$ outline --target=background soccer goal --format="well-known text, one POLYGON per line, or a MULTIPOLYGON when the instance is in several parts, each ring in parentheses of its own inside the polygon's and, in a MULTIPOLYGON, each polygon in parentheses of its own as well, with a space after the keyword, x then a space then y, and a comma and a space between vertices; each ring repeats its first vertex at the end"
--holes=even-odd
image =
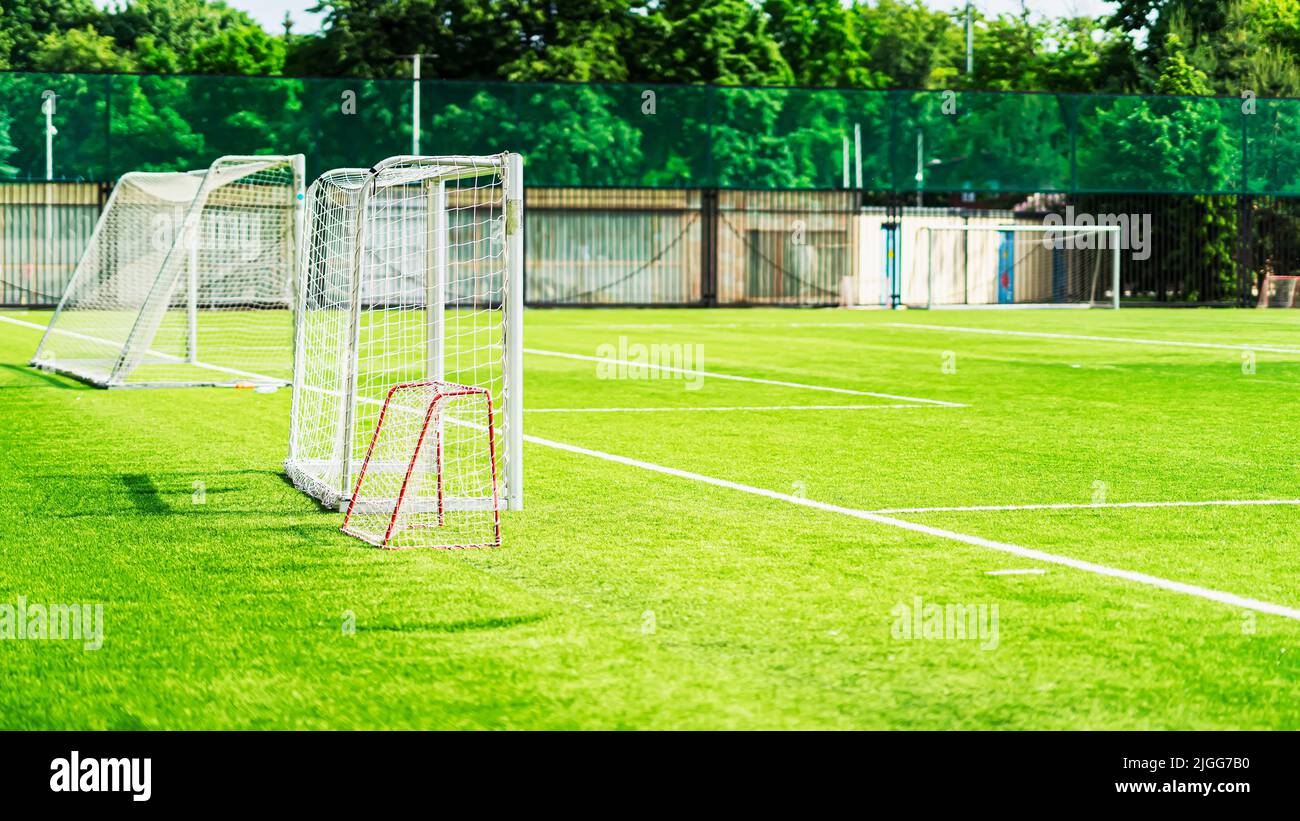
MULTIPOLYGON (((450 382, 487 391, 497 412, 494 447, 508 509, 522 507, 522 298, 523 232, 522 163, 518 154, 490 156, 393 157, 368 170, 341 169, 328 172, 312 184, 307 196, 308 230, 299 275, 293 405, 286 473, 299 488, 331 507, 343 507, 350 496, 385 397, 394 384, 418 382, 450 382)), ((454 410, 443 422, 457 423, 454 410)))
POLYGON ((904 295, 904 302, 932 308, 974 306, 1066 307, 1110 306, 1118 309, 1120 297, 1120 226, 1098 226, 956 225, 952 226, 922 226, 918 231, 918 250, 925 255, 924 300, 918 294, 904 295))
POLYGON ((235 384, 287 384, 291 377, 292 323, 289 308, 298 241, 304 169, 303 155, 220 157, 205 171, 182 173, 127 173, 118 183, 30 364, 57 371, 106 387, 154 387, 235 384))
POLYGON ((1288 275, 1266 274, 1261 284, 1257 304, 1257 308, 1294 308, 1300 306, 1298 299, 1300 295, 1300 276, 1294 275, 1288 275))

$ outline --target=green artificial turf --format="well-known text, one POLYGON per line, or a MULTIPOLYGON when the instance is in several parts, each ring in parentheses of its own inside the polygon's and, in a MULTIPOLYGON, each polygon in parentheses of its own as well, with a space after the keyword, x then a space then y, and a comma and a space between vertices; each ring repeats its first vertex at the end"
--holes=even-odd
MULTIPOLYGON (((76 641, 0 640, 0 728, 1300 728, 1300 621, 1173 590, 555 448, 533 441, 525 446, 526 510, 504 514, 505 547, 489 551, 379 551, 338 532, 341 515, 321 509, 282 478, 290 394, 217 389, 103 391, 25 367, 40 333, 0 322, 0 432, 6 468, 0 481, 0 603, 102 604, 106 635, 96 651, 76 641), (923 604, 997 607, 997 641, 899 637, 898 606, 923 604)), ((532 311, 526 316, 526 433, 548 440, 859 511, 978 506, 1300 498, 1300 317, 1286 310, 922 312, 750 310, 532 311), (537 351, 597 356, 657 343, 701 352, 703 371, 909 397, 896 399, 659 371, 637 373, 537 351), (544 409, 898 405, 907 407, 569 413, 544 409), (986 334, 902 327, 913 324, 1128 339, 1123 341, 986 334), (1156 346, 1133 339, 1254 346, 1258 348, 1156 346)), ((1300 506, 925 511, 887 514, 900 520, 1300 610, 1300 506)), ((8 317, 43 325, 49 313, 8 311, 8 317)))

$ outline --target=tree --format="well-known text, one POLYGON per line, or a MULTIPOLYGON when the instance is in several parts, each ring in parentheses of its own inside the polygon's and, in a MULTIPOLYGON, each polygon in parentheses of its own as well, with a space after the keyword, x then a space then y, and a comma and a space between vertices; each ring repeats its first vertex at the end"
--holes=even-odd
POLYGON ((100 31, 112 37, 122 49, 133 52, 140 48, 141 41, 148 37, 148 48, 159 53, 169 51, 174 55, 187 55, 202 42, 214 38, 225 30, 256 26, 256 21, 244 12, 233 9, 218 0, 125 0, 124 5, 103 16, 95 25, 100 31))
POLYGON ((18 170, 7 163, 8 158, 17 150, 11 140, 10 134, 11 118, 6 114, 0 111, 0 177, 9 178, 16 176, 18 170))
POLYGON ((529 0, 517 4, 520 35, 525 46, 520 55, 502 66, 499 76, 513 81, 550 80, 581 81, 623 81, 629 79, 625 54, 636 47, 632 37, 634 25, 633 16, 646 11, 640 0, 529 0))
POLYGON ((181 61, 184 68, 188 72, 206 74, 275 75, 283 71, 285 60, 285 44, 283 40, 272 37, 256 25, 242 25, 225 29, 195 44, 181 61))
POLYGON ((950 86, 964 60, 964 43, 962 31, 947 13, 928 9, 921 0, 880 0, 876 5, 856 4, 850 10, 856 18, 863 49, 867 56, 865 67, 875 78, 879 87, 918 89, 950 86))
POLYGON ((1037 20, 1028 16, 1003 15, 990 19, 977 17, 974 29, 974 73, 961 75, 961 85, 966 88, 984 90, 1028 90, 1090 93, 1103 89, 1121 91, 1136 82, 1131 39, 1114 30, 1103 28, 1098 20, 1081 17, 1037 20))
POLYGON ((0 67, 31 71, 34 67, 33 58, 47 38, 74 29, 92 26, 100 22, 102 15, 91 0, 6 0, 0 12, 0 67))
POLYGON ((768 18, 767 30, 778 46, 784 59, 791 68, 795 84, 813 86, 872 88, 879 86, 882 78, 866 65, 868 56, 862 46, 859 17, 838 0, 765 0, 763 9, 768 18))
POLYGON ((640 47, 629 59, 630 80, 670 83, 710 83, 726 85, 787 85, 793 81, 793 73, 767 29, 766 19, 761 11, 746 0, 662 0, 655 6, 654 13, 640 20, 633 42, 640 47))
POLYGON ((38 44, 31 56, 31 65, 36 71, 55 72, 123 72, 133 70, 134 64, 131 55, 118 50, 112 38, 100 34, 90 26, 59 32, 50 31, 38 44))
POLYGON ((406 55, 417 53, 431 55, 426 76, 433 78, 490 79, 502 77, 502 68, 523 58, 527 49, 519 11, 526 0, 322 0, 309 11, 324 14, 322 36, 297 42, 287 62, 289 72, 338 76, 396 77, 407 71, 406 55))

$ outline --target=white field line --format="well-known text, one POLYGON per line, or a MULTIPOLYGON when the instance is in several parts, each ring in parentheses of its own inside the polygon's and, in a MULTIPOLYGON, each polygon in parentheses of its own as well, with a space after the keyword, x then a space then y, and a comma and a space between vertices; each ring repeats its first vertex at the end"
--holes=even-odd
MULTIPOLYGON (((181 357, 147 348, 145 353, 176 364, 187 364, 195 367, 263 380, 286 384, 286 380, 271 377, 251 372, 200 362, 190 362, 181 357)), ((122 344, 102 338, 55 328, 53 332, 60 335, 111 346, 122 344)), ((45 332, 47 326, 7 317, 0 316, 0 321, 45 332)))
POLYGON ((1241 596, 1231 593, 1091 562, 912 522, 868 511, 826 503, 617 455, 528 435, 523 439, 534 444, 751 494, 808 508, 844 515, 938 538, 985 548, 1032 560, 1048 563, 1196 597, 1232 606, 1300 621, 1300 609, 1241 596))
POLYGON ((690 375, 696 375, 708 378, 739 381, 860 396, 868 396, 905 402, 927 404, 948 407, 968 407, 963 404, 937 400, 898 395, 784 381, 682 368, 587 355, 530 348, 524 348, 524 352, 530 354, 617 365, 690 375))
POLYGON ((20 326, 42 331, 46 330, 47 326, 3 316, 0 316, 0 321, 20 326))
POLYGON ((581 408, 525 408, 525 412, 532 413, 615 413, 638 412, 696 412, 719 411, 787 411, 818 410, 871 410, 894 409, 918 409, 928 407, 910 402, 909 404, 841 405, 752 406, 664 407, 603 407, 581 408))
POLYGON ((1047 332, 1035 332, 912 323, 882 323, 882 327, 936 330, 952 332, 1007 336, 1053 339, 1108 342, 1128 344, 1172 347, 1267 352, 1291 354, 1300 354, 1300 348, 1289 348, 1265 345, 1234 344, 1168 340, 1055 333, 1047 332))
POLYGON ((622 323, 594 325, 584 324, 547 325, 548 328, 593 329, 597 328, 604 329, 624 330, 694 328, 727 329, 760 328, 783 327, 783 328, 820 327, 865 328, 873 326, 869 323, 861 322, 748 322, 742 323, 693 322, 689 323, 622 323))
POLYGON ((1242 500, 1165 501, 1149 501, 1106 503, 1053 503, 1010 505, 945 506, 877 509, 870 512, 880 514, 914 514, 938 512, 967 512, 1045 510, 1100 509, 1135 508, 1164 508, 1256 506, 1269 506, 1300 505, 1300 499, 1246 499, 1242 500))

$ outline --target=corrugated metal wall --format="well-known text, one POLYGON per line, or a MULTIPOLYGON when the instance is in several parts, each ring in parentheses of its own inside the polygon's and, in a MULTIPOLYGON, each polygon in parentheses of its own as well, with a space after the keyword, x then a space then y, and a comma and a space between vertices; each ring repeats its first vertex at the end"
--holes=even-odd
POLYGON ((70 182, 7 182, 0 185, 0 288, 0 304, 15 306, 49 306, 56 304, 89 240, 109 188, 106 184, 70 182))
MULTIPOLYGON (((877 204, 885 195, 848 191, 781 191, 578 188, 531 188, 526 191, 526 303, 535 306, 580 306, 835 305, 846 283, 857 304, 888 304, 889 296, 870 278, 881 257, 878 238, 881 213, 936 214, 947 220, 981 219, 1041 221, 1046 212, 1127 214, 1143 220, 1145 248, 1121 256, 1123 291, 1126 302, 1253 305, 1265 273, 1300 273, 1300 198, 1240 196, 1001 194, 944 203, 944 198, 927 196, 924 210, 901 204, 893 211, 877 204)), ((107 183, 0 182, 0 304, 50 308, 58 301, 87 243, 110 187, 107 183)))
POLYGON ((528 189, 525 204, 526 226, 526 303, 537 305, 702 305, 701 265, 702 217, 700 191, 640 189, 528 189))

